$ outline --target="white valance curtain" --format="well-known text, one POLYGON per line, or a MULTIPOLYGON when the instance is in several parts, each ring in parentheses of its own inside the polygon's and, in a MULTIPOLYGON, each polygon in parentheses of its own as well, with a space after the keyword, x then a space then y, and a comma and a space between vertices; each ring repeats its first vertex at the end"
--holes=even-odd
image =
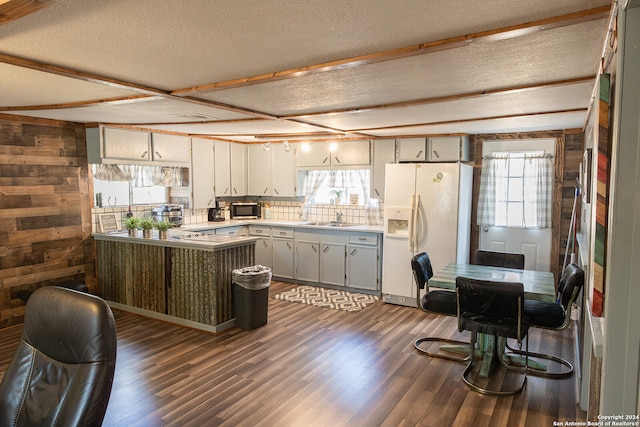
POLYGON ((481 225, 500 226, 505 226, 509 224, 516 224, 525 228, 547 228, 551 226, 552 198, 554 171, 552 157, 547 154, 519 154, 520 158, 524 157, 524 162, 517 162, 523 170, 513 171, 514 163, 510 161, 512 154, 502 153, 483 158, 478 206, 477 223, 481 225), (521 204, 523 209, 510 209, 509 204, 513 201, 521 204), (514 176, 523 177, 513 180, 514 176), (514 214, 520 217, 514 218, 514 214))
POLYGON ((92 171, 95 179, 107 181, 128 181, 134 187, 144 187, 157 186, 170 187, 178 185, 182 185, 182 167, 176 167, 150 166, 140 165, 92 164, 92 171))

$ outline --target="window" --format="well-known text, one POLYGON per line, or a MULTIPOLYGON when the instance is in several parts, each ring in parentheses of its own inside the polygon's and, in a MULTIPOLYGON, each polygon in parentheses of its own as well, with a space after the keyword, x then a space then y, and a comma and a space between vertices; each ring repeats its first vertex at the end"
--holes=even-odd
POLYGON ((478 209, 478 224, 509 227, 530 228, 545 228, 550 227, 551 219, 551 200, 553 180, 553 168, 551 157, 542 151, 530 151, 528 152, 493 152, 491 156, 484 157, 481 179, 478 209))
POLYGON ((357 200, 356 206, 364 206, 366 202, 365 192, 367 192, 369 187, 370 172, 367 168, 360 170, 323 170, 307 171, 305 179, 305 197, 308 197, 308 204, 325 204, 329 205, 340 204, 351 204, 352 198, 357 200))
POLYGON ((94 193, 102 195, 102 206, 123 206, 135 204, 149 204, 164 203, 168 201, 169 192, 168 188, 172 186, 179 186, 183 184, 185 173, 189 169, 176 167, 163 167, 132 165, 91 165, 94 178, 94 193))

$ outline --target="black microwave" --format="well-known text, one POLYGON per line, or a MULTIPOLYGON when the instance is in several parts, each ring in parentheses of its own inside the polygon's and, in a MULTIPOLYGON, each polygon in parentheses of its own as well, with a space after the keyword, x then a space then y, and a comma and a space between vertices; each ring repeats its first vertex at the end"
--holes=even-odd
POLYGON ((257 219, 261 217, 261 207, 259 203, 253 202, 240 202, 236 203, 232 203, 230 206, 230 219, 257 219))

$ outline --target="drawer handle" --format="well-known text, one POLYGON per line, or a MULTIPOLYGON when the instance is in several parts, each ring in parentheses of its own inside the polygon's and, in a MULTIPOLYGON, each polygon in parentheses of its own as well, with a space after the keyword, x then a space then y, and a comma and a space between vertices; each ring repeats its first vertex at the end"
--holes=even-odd
POLYGON ((279 234, 283 236, 286 235, 286 232, 280 231, 279 234))
POLYGON ((357 249, 353 249, 350 254, 351 255, 353 256, 357 251, 357 249))
POLYGON ((267 248, 268 246, 267 242, 263 240, 262 242, 264 247, 267 248))
POLYGON ((261 233, 264 231, 260 229, 258 229, 254 231, 257 233, 261 233))
POLYGON ((367 239, 363 237, 358 238, 359 241, 366 241, 367 239))

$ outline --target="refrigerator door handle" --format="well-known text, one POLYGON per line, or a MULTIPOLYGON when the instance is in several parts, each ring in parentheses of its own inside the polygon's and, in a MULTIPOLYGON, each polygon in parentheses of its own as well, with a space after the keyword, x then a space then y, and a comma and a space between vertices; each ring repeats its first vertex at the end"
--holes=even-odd
POLYGON ((412 254, 416 248, 416 217, 417 205, 416 203, 417 195, 412 193, 410 201, 409 222, 408 238, 409 242, 409 249, 412 254))
POLYGON ((419 239, 420 241, 419 230, 420 210, 420 195, 415 193, 414 198, 412 214, 413 232, 412 236, 413 240, 413 251, 418 250, 419 246, 419 239))

